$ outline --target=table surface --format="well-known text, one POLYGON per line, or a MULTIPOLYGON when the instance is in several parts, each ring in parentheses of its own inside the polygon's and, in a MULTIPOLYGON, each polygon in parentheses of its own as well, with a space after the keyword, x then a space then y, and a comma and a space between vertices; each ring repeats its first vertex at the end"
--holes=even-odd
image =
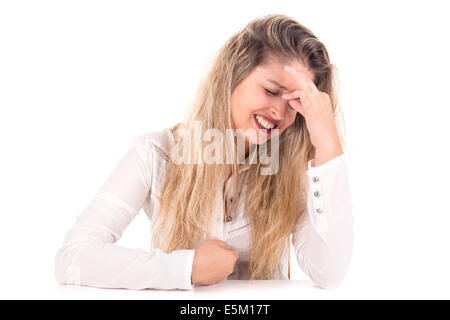
POLYGON ((301 299, 321 295, 326 291, 315 286, 312 281, 306 280, 269 280, 259 281, 255 280, 251 281, 247 280, 225 280, 217 284, 208 286, 197 286, 192 290, 172 290, 150 289, 139 290, 121 289, 110 289, 89 287, 85 286, 63 285, 56 285, 56 292, 59 299, 154 299, 190 299, 197 300, 220 299, 301 299))
POLYGON ((274 299, 272 300, 284 299, 288 300, 293 299, 334 299, 343 297, 342 293, 340 289, 327 290, 319 288, 310 280, 225 280, 218 284, 207 286, 197 286, 192 290, 173 290, 147 289, 143 290, 113 289, 97 288, 84 286, 64 285, 56 285, 56 289, 55 293, 58 299, 164 299, 190 299, 194 300, 223 299, 236 299, 240 300, 251 299, 274 299))
POLYGON ((6 286, 0 290, 0 299, 40 299, 75 300, 82 299, 95 300, 99 299, 110 300, 252 300, 309 300, 354 299, 358 300, 371 299, 449 299, 447 285, 428 281, 422 282, 417 279, 406 282, 394 283, 388 279, 384 280, 367 278, 363 281, 350 281, 351 279, 346 280, 337 288, 329 290, 319 288, 311 281, 306 279, 292 280, 225 280, 218 284, 209 286, 198 286, 191 290, 170 290, 148 289, 141 290, 121 289, 111 289, 71 285, 60 285, 55 282, 51 283, 46 279, 41 279, 32 284, 24 282, 16 282, 10 286, 6 280, 6 286))

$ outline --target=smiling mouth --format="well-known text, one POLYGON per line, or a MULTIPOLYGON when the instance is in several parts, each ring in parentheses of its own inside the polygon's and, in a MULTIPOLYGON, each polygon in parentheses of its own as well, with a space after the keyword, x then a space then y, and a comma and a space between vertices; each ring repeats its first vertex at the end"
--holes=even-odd
POLYGON ((277 124, 273 124, 265 120, 262 116, 255 114, 253 116, 255 123, 258 128, 259 129, 266 132, 266 133, 270 133, 271 130, 277 128, 278 126, 277 124))

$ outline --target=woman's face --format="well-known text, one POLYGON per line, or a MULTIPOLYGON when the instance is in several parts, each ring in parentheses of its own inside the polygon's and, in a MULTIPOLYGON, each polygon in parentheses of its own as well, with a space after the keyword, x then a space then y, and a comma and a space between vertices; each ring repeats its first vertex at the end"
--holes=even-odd
MULTIPOLYGON (((258 66, 251 71, 251 73, 238 84, 232 93, 231 98, 231 116, 234 130, 241 129, 245 132, 252 128, 257 135, 245 135, 246 145, 246 152, 248 155, 248 142, 255 144, 260 144, 265 142, 264 135, 258 134, 261 131, 267 134, 267 139, 270 139, 271 133, 261 129, 261 125, 268 127, 275 125, 274 129, 279 129, 279 135, 294 122, 296 115, 296 110, 290 106, 288 100, 281 98, 284 93, 293 91, 298 88, 296 81, 293 77, 284 70, 284 64, 272 59, 270 64, 262 65, 258 66), (267 122, 258 122, 257 118, 261 119, 262 116, 267 122)), ((288 64, 298 72, 305 76, 308 80, 313 81, 314 77, 313 73, 307 69, 304 65, 296 61, 292 61, 288 64)))

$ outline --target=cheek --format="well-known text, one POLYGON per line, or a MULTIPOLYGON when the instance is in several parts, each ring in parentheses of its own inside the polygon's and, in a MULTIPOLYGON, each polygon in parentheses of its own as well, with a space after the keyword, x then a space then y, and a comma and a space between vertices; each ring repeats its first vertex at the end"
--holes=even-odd
POLYGON ((257 105, 263 105, 252 99, 242 99, 231 105, 230 111, 232 120, 235 126, 248 126, 249 121, 253 119, 253 114, 259 109, 257 105))

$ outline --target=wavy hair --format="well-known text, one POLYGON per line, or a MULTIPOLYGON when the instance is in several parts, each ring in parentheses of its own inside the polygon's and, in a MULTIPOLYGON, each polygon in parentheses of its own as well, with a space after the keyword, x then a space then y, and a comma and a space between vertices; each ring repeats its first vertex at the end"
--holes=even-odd
MULTIPOLYGON (((344 123, 337 96, 337 78, 335 65, 331 64, 327 50, 322 42, 307 28, 288 16, 277 14, 269 14, 252 20, 243 28, 230 37, 213 58, 206 73, 202 78, 183 120, 172 127, 172 131, 182 127, 194 137, 194 121, 201 121, 204 128, 215 128, 225 135, 226 129, 233 128, 230 111, 230 100, 233 90, 255 67, 269 63, 275 58, 279 62, 300 61, 314 74, 314 82, 319 90, 329 95, 342 146, 346 148, 342 128, 344 123)), ((315 149, 311 142, 304 117, 297 112, 294 123, 279 136, 279 169, 276 174, 268 175, 259 174, 262 163, 251 164, 247 173, 247 190, 245 202, 245 210, 250 222, 251 230, 251 251, 249 265, 249 279, 272 279, 276 268, 280 271, 280 260, 284 250, 290 248, 290 237, 300 216, 305 213, 306 203, 306 173, 308 160, 313 158, 315 149)), ((241 175, 239 171, 242 164, 236 162, 236 152, 232 164, 178 164, 168 161, 166 169, 165 182, 160 201, 160 216, 152 225, 152 243, 158 242, 159 248, 167 253, 179 249, 193 248, 199 239, 207 240, 211 238, 210 227, 215 218, 213 214, 219 192, 223 192, 223 183, 227 177, 232 176, 234 184, 234 199, 238 197, 241 175)), ((231 150, 236 151, 234 138, 225 144, 231 150)), ((255 148, 270 148, 270 139, 255 148)), ((233 201, 231 210, 236 210, 237 201, 233 201)), ((203 145, 199 145, 193 150, 202 150, 203 145)), ((202 144, 201 139, 194 144, 202 144)), ((290 262, 288 275, 290 279, 290 262)))

